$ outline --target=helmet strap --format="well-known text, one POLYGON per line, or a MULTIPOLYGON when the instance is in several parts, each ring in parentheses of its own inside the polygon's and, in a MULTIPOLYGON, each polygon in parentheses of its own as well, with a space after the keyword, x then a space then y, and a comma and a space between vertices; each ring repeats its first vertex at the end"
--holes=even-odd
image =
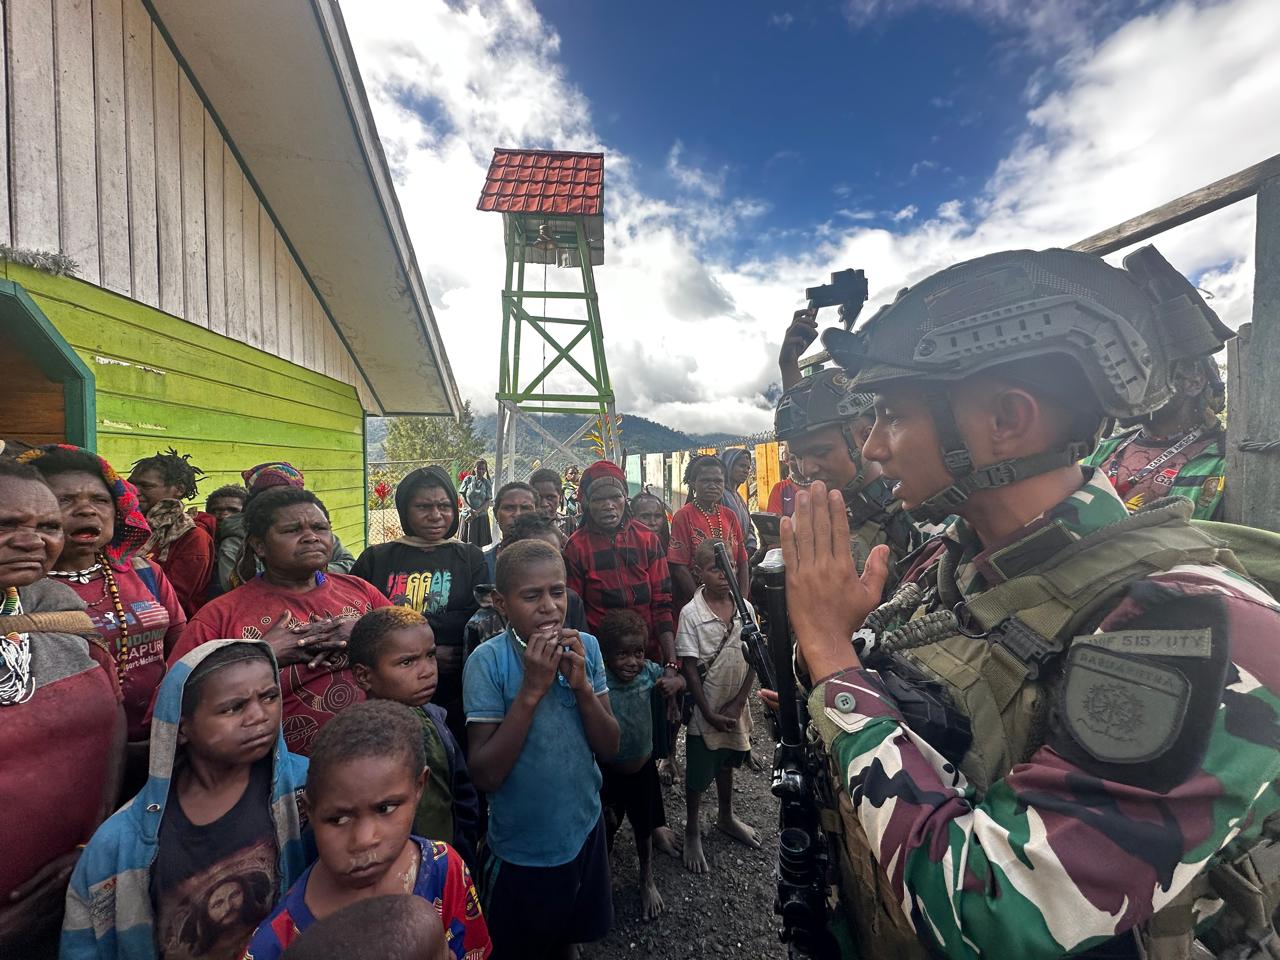
POLYGON ((985 467, 974 469, 971 456, 958 430, 945 389, 931 386, 925 396, 939 437, 944 463, 954 479, 953 483, 908 511, 915 522, 941 523, 955 513, 974 491, 1004 486, 1077 463, 1091 452, 1093 444, 1087 441, 1073 440, 1064 447, 1023 457, 1007 459, 985 467))
POLYGON ((851 482, 845 486, 845 490, 860 491, 865 479, 865 462, 860 449, 857 446, 850 421, 846 420, 840 423, 841 433, 845 441, 848 454, 856 469, 855 476, 851 482))

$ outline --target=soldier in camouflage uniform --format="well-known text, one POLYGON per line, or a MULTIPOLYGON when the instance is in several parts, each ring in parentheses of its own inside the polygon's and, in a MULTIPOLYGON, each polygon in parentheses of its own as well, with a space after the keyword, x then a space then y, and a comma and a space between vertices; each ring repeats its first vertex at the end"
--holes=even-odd
POLYGON ((1207 352, 1202 341, 1230 336, 1194 290, 1150 247, 1115 268, 1092 256, 1059 250, 1001 253, 954 266, 921 282, 855 335, 829 330, 824 343, 859 388, 876 392, 876 423, 862 451, 895 483, 895 492, 916 517, 958 516, 907 575, 893 600, 877 609, 888 551, 878 547, 860 578, 849 561, 843 506, 818 483, 799 496, 795 518, 782 523, 789 609, 799 653, 815 681, 808 711, 832 762, 841 804, 842 891, 861 957, 1044 958, 1067 957, 1278 957, 1272 918, 1280 890, 1280 606, 1242 574, 1226 546, 1191 527, 1186 500, 1159 501, 1130 516, 1104 474, 1078 464, 1108 417, 1140 416, 1168 401, 1170 363, 1207 352))
POLYGON ((782 395, 775 412, 775 437, 786 444, 800 474, 810 481, 821 481, 830 489, 839 489, 844 499, 856 563, 860 571, 871 548, 881 543, 889 545, 893 567, 922 543, 923 538, 891 492, 891 486, 882 475, 878 464, 865 462, 860 449, 874 423, 871 394, 855 392, 851 379, 841 369, 825 370, 800 380, 782 395))

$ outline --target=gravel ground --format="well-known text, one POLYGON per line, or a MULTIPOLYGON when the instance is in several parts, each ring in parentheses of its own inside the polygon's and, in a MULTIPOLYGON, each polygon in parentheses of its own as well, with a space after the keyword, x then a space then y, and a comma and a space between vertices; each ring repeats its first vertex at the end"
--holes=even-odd
MULTIPOLYGON (((761 850, 752 850, 720 833, 715 827, 716 802, 714 785, 706 792, 701 807, 703 846, 711 872, 697 877, 686 870, 680 860, 655 853, 654 866, 658 887, 665 903, 665 912, 649 923, 641 919, 636 850, 629 824, 622 827, 616 838, 611 862, 616 923, 608 939, 582 949, 583 960, 618 960, 641 957, 780 957, 785 955, 778 940, 773 909, 777 835, 777 800, 769 793, 773 747, 771 732, 757 699, 753 695, 753 754, 767 769, 758 772, 747 766, 734 772, 734 809, 739 818, 754 828, 762 842, 761 850)), ((685 816, 684 786, 679 780, 664 792, 668 822, 677 833, 683 832, 685 816)), ((683 770, 684 743, 682 734, 677 754, 683 770)))

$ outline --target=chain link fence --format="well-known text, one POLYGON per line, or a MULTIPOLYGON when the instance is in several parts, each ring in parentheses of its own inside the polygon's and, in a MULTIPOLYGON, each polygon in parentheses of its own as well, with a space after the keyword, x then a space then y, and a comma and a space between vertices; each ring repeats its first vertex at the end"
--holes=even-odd
POLYGON ((402 479, 417 469, 428 466, 442 467, 456 483, 460 465, 452 460, 423 460, 385 461, 368 462, 368 481, 366 493, 368 499, 369 517, 369 531, 368 542, 371 546, 395 540, 403 535, 395 502, 395 489, 402 479))

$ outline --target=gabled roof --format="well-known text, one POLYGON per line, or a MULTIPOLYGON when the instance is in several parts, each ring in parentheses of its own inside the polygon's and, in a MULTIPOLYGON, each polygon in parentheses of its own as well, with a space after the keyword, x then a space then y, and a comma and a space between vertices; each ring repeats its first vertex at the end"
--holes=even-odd
POLYGON ((458 414, 461 404, 336 0, 150 0, 154 13, 193 76, 196 85, 291 246, 374 395, 371 412, 385 414, 458 414))
POLYGON ((604 154, 576 152, 496 148, 478 205, 478 210, 508 213, 601 216, 603 211, 604 154))

